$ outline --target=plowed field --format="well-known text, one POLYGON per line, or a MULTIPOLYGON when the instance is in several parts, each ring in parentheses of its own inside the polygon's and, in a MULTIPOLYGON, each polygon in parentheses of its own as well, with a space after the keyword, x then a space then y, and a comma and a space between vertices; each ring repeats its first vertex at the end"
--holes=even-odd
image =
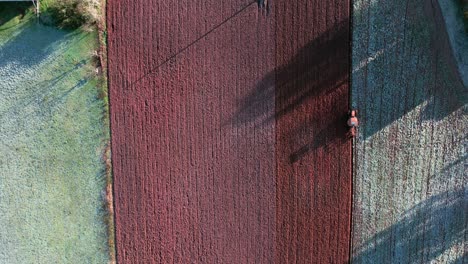
POLYGON ((350 229, 351 173, 351 144, 346 135, 346 122, 348 106, 349 34, 349 1, 268 1, 267 5, 244 0, 232 1, 156 1, 110 0, 108 6, 110 99, 116 225, 117 259, 123 263, 342 263, 348 259, 350 229))

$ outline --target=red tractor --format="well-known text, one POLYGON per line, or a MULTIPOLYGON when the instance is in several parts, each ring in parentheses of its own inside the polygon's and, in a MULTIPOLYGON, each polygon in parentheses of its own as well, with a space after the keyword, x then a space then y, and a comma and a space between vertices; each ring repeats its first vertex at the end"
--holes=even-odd
POLYGON ((357 116, 356 118, 357 111, 355 110, 350 110, 350 116, 347 122, 348 127, 349 125, 350 131, 349 129, 350 135, 354 138, 356 135, 356 128, 358 127, 359 123, 357 116))

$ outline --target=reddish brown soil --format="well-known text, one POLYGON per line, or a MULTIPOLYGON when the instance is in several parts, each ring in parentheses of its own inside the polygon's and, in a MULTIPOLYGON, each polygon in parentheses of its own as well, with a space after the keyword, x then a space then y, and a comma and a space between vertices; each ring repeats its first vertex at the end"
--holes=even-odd
POLYGON ((349 33, 347 1, 268 1, 267 9, 259 10, 257 2, 208 0, 200 1, 156 1, 110 0, 108 6, 109 48, 109 69, 116 228, 117 259, 121 263, 342 263, 348 260, 350 228, 351 144, 346 137, 346 118, 348 106, 349 33))

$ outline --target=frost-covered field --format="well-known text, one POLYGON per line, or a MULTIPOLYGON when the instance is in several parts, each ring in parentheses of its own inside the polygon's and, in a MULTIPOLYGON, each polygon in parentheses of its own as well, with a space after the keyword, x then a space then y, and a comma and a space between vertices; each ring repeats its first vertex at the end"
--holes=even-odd
POLYGON ((105 167, 101 159, 103 149, 108 139, 108 128, 103 118, 105 107, 103 100, 99 99, 98 84, 100 79, 95 76, 92 60, 93 52, 97 47, 96 33, 66 32, 39 24, 30 13, 22 19, 12 18, 7 22, 0 23, 0 263, 106 263, 108 259, 107 230, 104 222, 105 214, 105 167))

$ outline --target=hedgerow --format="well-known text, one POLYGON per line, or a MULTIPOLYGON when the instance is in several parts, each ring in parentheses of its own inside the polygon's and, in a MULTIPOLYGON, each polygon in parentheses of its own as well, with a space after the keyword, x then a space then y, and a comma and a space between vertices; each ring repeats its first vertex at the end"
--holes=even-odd
POLYGON ((68 29, 75 29, 82 26, 88 26, 93 25, 99 20, 101 5, 99 0, 48 0, 45 4, 44 12, 46 16, 50 16, 53 23, 57 26, 61 28, 68 29))

